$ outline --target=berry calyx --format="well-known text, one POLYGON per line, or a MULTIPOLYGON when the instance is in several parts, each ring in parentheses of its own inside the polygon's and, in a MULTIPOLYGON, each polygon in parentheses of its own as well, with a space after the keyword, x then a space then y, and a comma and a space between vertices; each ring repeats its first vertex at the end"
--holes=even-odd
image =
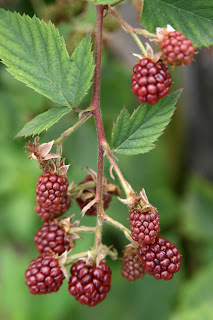
POLYGON ((59 266, 58 261, 54 259, 51 255, 44 255, 39 257, 35 260, 31 261, 29 267, 25 272, 25 282, 29 289, 30 293, 34 294, 45 294, 58 291, 64 279, 64 275, 59 266))
POLYGON ((125 249, 123 256, 122 262, 121 275, 128 281, 133 281, 137 280, 141 278, 145 275, 145 271, 141 263, 140 262, 139 257, 138 257, 136 248, 132 247, 129 247, 125 249))
POLYGON ((42 205, 38 204, 35 206, 35 210, 39 217, 41 217, 41 219, 45 221, 50 220, 52 220, 64 214, 70 207, 72 203, 69 197, 67 196, 63 198, 60 204, 51 205, 51 206, 47 208, 43 208, 42 205))
POLYGON ((147 212, 131 211, 129 214, 130 229, 131 231, 132 239, 137 242, 141 244, 147 244, 151 243, 156 236, 160 231, 160 226, 159 215, 157 211, 158 210, 154 208, 152 211, 147 212))
MULTIPOLYGON (((81 210, 89 203, 95 198, 95 187, 91 187, 82 191, 81 197, 76 198, 76 202, 77 202, 81 210)), ((108 192, 105 187, 103 191, 103 207, 105 211, 107 209, 112 198, 112 193, 108 192)), ((97 205, 96 203, 88 209, 85 213, 86 215, 91 216, 96 216, 97 214, 97 205)), ((91 177, 90 175, 86 177, 83 182, 79 183, 79 185, 83 185, 82 184, 87 182, 94 181, 92 175, 91 177)))
POLYGON ((171 75, 168 68, 161 59, 157 63, 148 58, 140 59, 140 62, 134 66, 133 70, 133 74, 131 78, 132 90, 135 95, 142 104, 147 102, 152 105, 156 104, 158 101, 169 93, 172 82, 171 75))
POLYGON ((72 246, 73 248, 74 246, 74 241, 72 241, 71 237, 65 232, 64 228, 60 226, 57 222, 51 221, 47 221, 49 222, 44 222, 43 226, 38 230, 34 237, 34 241, 36 245, 36 249, 41 253, 50 253, 54 252, 55 253, 61 254, 66 250, 70 250, 72 246))
POLYGON ((111 287, 110 282, 111 284, 111 271, 109 267, 105 263, 101 262, 98 266, 87 266, 85 261, 79 260, 78 262, 72 265, 71 270, 71 276, 69 280, 69 289, 70 294, 74 296, 76 300, 78 300, 81 304, 85 304, 89 306, 94 306, 104 300, 111 287))
POLYGON ((187 65, 191 63, 193 56, 195 53, 195 49, 193 45, 191 40, 186 38, 187 37, 180 32, 181 31, 173 30, 175 31, 168 32, 160 42, 160 47, 162 51, 163 59, 168 62, 171 66, 187 65))
POLYGON ((153 275, 157 280, 161 279, 166 280, 172 280, 174 273, 178 272, 180 268, 181 260, 181 256, 179 253, 179 249, 170 242, 161 237, 156 237, 151 244, 145 244, 141 247, 138 248, 137 252, 141 263, 144 267, 145 271, 151 275, 153 275))

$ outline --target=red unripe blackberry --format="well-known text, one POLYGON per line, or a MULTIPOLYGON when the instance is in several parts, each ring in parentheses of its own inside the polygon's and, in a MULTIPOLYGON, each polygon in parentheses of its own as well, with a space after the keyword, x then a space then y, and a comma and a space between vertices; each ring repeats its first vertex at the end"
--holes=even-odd
POLYGON ((69 280, 69 290, 70 294, 74 296, 76 300, 83 304, 90 306, 94 306, 105 299, 106 295, 109 291, 111 287, 110 282, 111 284, 111 271, 109 267, 104 263, 100 263, 98 267, 87 266, 85 261, 80 260, 71 267, 71 276, 69 280))
POLYGON ((121 275, 128 281, 134 281, 143 277, 145 273, 145 271, 141 263, 137 254, 137 250, 136 249, 132 247, 128 247, 124 252, 122 262, 121 275))
POLYGON ((37 186, 35 191, 36 193, 36 201, 40 204, 42 208, 46 209, 56 205, 57 206, 63 203, 63 200, 66 196, 69 183, 66 177, 63 177, 56 174, 52 174, 49 172, 45 172, 37 179, 36 186, 37 186))
POLYGON ((51 255, 44 255, 39 257, 35 260, 31 261, 29 267, 25 272, 25 282, 29 288, 30 293, 35 294, 45 294, 58 291, 64 279, 64 275, 59 266, 58 261, 54 259, 51 255))
MULTIPOLYGON (((76 202, 77 202, 81 210, 89 203, 93 200, 95 196, 95 187, 91 187, 93 188, 89 188, 83 191, 81 197, 77 198, 76 197, 76 202), (92 196, 87 199, 85 199, 85 195, 91 193, 92 196), (93 193, 94 195, 92 195, 93 193)), ((112 198, 112 195, 108 192, 105 190, 104 189, 103 196, 103 207, 105 211, 107 209, 112 198)), ((85 214, 89 216, 96 216, 97 214, 97 204, 95 204, 89 208, 86 212, 85 214)), ((87 176, 84 180, 83 182, 79 183, 79 185, 80 185, 87 182, 93 181, 92 177, 91 176, 87 176)))
POLYGON ((173 32, 168 32, 160 43, 160 47, 162 51, 163 59, 168 62, 171 66, 184 64, 186 65, 190 64, 193 58, 194 52, 195 54, 195 49, 193 45, 191 40, 186 38, 180 31, 171 31, 173 32))
POLYGON ((141 247, 139 247, 137 251, 140 261, 144 267, 145 271, 151 275, 152 275, 157 279, 172 280, 174 273, 178 272, 180 268, 181 259, 181 255, 179 253, 179 249, 170 242, 161 237, 156 237, 151 244, 145 244, 141 247))
POLYGON ((160 231, 160 226, 159 215, 157 211, 157 209, 155 209, 149 212, 145 212, 133 211, 129 213, 129 217, 130 227, 132 238, 135 242, 136 241, 141 244, 147 244, 151 243, 154 238, 160 231))
POLYGON ((156 104, 158 101, 169 93, 172 82, 171 75, 167 67, 161 59, 156 63, 148 58, 140 59, 140 62, 134 66, 133 70, 133 74, 131 78, 132 86, 132 90, 135 95, 142 104, 147 102, 152 105, 156 104))
POLYGON ((59 226, 58 224, 53 221, 47 221, 49 222, 44 222, 43 226, 38 230, 34 237, 34 241, 36 245, 36 249, 41 253, 49 253, 53 252, 55 253, 62 254, 65 250, 69 250, 73 245, 74 247, 74 243, 69 235, 65 232, 64 228, 59 226))
POLYGON ((66 212, 68 210, 72 203, 69 197, 67 196, 63 198, 61 203, 57 205, 58 204, 51 205, 51 206, 47 208, 43 208, 42 205, 38 204, 35 206, 35 210, 38 215, 39 216, 40 216, 42 220, 51 220, 56 218, 60 216, 66 212))

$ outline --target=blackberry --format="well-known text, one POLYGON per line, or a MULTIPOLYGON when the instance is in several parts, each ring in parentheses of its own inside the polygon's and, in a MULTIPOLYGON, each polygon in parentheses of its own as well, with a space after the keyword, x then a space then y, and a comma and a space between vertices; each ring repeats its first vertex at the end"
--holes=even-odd
POLYGON ((83 304, 90 306, 94 306, 104 300, 111 287, 110 282, 111 284, 111 271, 109 267, 104 263, 100 263, 98 267, 87 266, 85 261, 80 260, 71 267, 71 276, 69 280, 69 290, 70 294, 74 296, 76 300, 83 304))
POLYGON ((65 177, 60 176, 56 174, 52 174, 49 172, 45 172, 37 179, 36 186, 37 186, 35 190, 36 194, 36 201, 40 204, 42 208, 46 209, 51 207, 52 206, 57 206, 63 203, 63 200, 67 194, 68 185, 69 185, 67 178, 65 177))
POLYGON ((140 262, 139 257, 138 257, 136 248, 130 247, 128 247, 124 252, 122 262, 121 275, 128 281, 134 281, 143 277, 145 273, 145 271, 141 263, 140 262))
POLYGON ((54 259, 51 255, 44 255, 39 257, 35 260, 31 261, 29 267, 25 272, 25 282, 29 289, 30 293, 35 294, 45 294, 58 291, 64 279, 64 275, 59 266, 58 261, 54 259))
POLYGON ((72 203, 69 197, 67 196, 62 199, 61 203, 57 205, 58 204, 51 205, 51 206, 47 208, 43 208, 42 205, 38 204, 35 206, 35 210, 39 217, 41 217, 42 220, 51 220, 56 218, 60 216, 66 212, 68 210, 72 203))
POLYGON ((159 215, 157 211, 157 209, 154 210, 150 212, 143 212, 133 211, 129 213, 129 217, 130 227, 132 238, 135 242, 136 241, 141 244, 147 244, 151 243, 154 238, 160 231, 159 215))
MULTIPOLYGON (((85 189, 82 193, 81 197, 77 198, 76 197, 76 202, 77 202, 81 210, 89 203, 95 198, 95 187, 90 188, 86 189, 85 189), (87 194, 91 196, 88 199, 86 196, 87 194)), ((103 198, 103 207, 105 211, 107 209, 112 198, 112 195, 108 192, 105 190, 104 189, 103 198)), ((89 216, 96 216, 97 214, 97 204, 95 204, 89 208, 86 212, 85 214, 89 216)), ((80 185, 87 182, 93 181, 93 179, 91 176, 87 176, 84 180, 83 182, 79 183, 79 185, 80 185)))
POLYGON ((148 58, 140 59, 140 62, 134 66, 133 70, 133 74, 131 78, 132 86, 132 90, 135 95, 142 104, 147 102, 152 105, 156 104, 158 101, 169 93, 172 82, 171 75, 168 68, 161 59, 156 63, 148 58))
POLYGON ((160 47, 162 51, 163 59, 173 66, 178 65, 184 64, 186 65, 190 64, 193 58, 194 52, 195 54, 195 49, 193 45, 191 40, 186 38, 180 31, 176 31, 168 32, 160 43, 160 47))
POLYGON ((151 275, 152 275, 157 279, 172 280, 174 273, 178 272, 180 268, 181 260, 181 256, 177 247, 170 242, 161 237, 156 237, 151 244, 145 244, 141 247, 139 247, 137 251, 140 261, 144 267, 145 271, 151 275))
POLYGON ((68 234, 66 234, 65 230, 56 223, 54 221, 50 221, 48 222, 44 222, 43 226, 38 230, 34 237, 34 241, 36 245, 36 249, 41 253, 45 253, 52 252, 56 253, 61 254, 66 250, 67 250, 71 249, 71 245, 73 247, 75 242, 71 241, 71 236, 70 238, 68 234))

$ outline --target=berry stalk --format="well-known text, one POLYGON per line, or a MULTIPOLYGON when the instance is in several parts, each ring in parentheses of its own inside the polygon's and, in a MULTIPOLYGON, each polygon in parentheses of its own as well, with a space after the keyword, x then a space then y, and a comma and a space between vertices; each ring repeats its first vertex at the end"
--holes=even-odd
POLYGON ((123 232, 125 236, 130 242, 134 242, 131 236, 131 234, 130 230, 123 225, 117 221, 108 216, 109 215, 104 214, 104 222, 105 222, 113 226, 123 232))
POLYGON ((110 10, 110 14, 120 23, 124 30, 131 34, 131 35, 141 50, 144 56, 146 56, 146 50, 136 33, 136 29, 135 29, 132 27, 124 20, 114 11, 111 8, 110 10))
POLYGON ((70 232, 71 233, 78 233, 82 232, 89 233, 94 233, 96 232, 96 228, 94 227, 80 226, 82 227, 71 227, 70 232))
POLYGON ((83 252, 72 255, 68 256, 66 260, 66 263, 64 265, 66 266, 72 264, 77 261, 83 258, 87 258, 88 256, 88 251, 83 252))
POLYGON ((85 122, 91 117, 92 113, 92 111, 90 111, 85 114, 85 115, 81 117, 77 123, 76 123, 71 127, 64 132, 63 132, 59 138, 55 140, 53 145, 57 145, 61 143, 71 134, 77 129, 85 122))
POLYGON ((125 193, 127 198, 132 197, 130 196, 134 195, 134 191, 131 186, 125 179, 116 162, 113 157, 112 151, 111 150, 107 142, 106 141, 102 144, 105 151, 107 157, 110 162, 112 170, 113 169, 114 169, 119 179, 125 193))

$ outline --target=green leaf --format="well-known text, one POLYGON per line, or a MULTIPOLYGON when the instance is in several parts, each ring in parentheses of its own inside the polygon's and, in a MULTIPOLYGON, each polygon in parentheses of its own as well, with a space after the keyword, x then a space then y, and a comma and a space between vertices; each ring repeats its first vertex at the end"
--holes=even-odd
POLYGON ((51 22, 47 24, 36 17, 31 18, 26 15, 21 16, 20 14, 7 11, 0 9, 0 56, 4 64, 8 66, 8 71, 17 79, 23 82, 27 85, 60 105, 73 106, 77 106, 90 87, 94 69, 93 59, 93 55, 91 51, 91 36, 87 35, 78 46, 70 59, 64 40, 59 34, 58 31, 51 22))
POLYGON ((37 116, 32 120, 25 124, 25 125, 21 131, 16 134, 15 138, 25 136, 25 137, 29 136, 33 136, 37 134, 40 134, 42 131, 47 130, 54 124, 64 115, 70 112, 72 110, 68 107, 57 107, 49 110, 37 116))
POLYGON ((168 24, 172 25, 173 28, 182 32, 187 38, 191 39, 196 48, 200 48, 203 46, 208 47, 213 45, 213 1, 205 0, 199 1, 201 0, 160 0, 162 1, 154 0, 144 0, 144 5, 142 13, 142 19, 141 19, 143 26, 151 32, 155 32, 157 27, 164 27, 168 24))
POLYGON ((167 96, 159 101, 156 105, 152 106, 148 104, 143 106, 139 106, 133 113, 131 117, 126 109, 124 108, 118 118, 113 128, 112 137, 112 143, 114 148, 117 153, 128 155, 133 155, 147 152, 154 148, 154 141, 156 141, 170 121, 175 109, 174 107, 179 97, 182 90, 179 90, 174 93, 167 96))

